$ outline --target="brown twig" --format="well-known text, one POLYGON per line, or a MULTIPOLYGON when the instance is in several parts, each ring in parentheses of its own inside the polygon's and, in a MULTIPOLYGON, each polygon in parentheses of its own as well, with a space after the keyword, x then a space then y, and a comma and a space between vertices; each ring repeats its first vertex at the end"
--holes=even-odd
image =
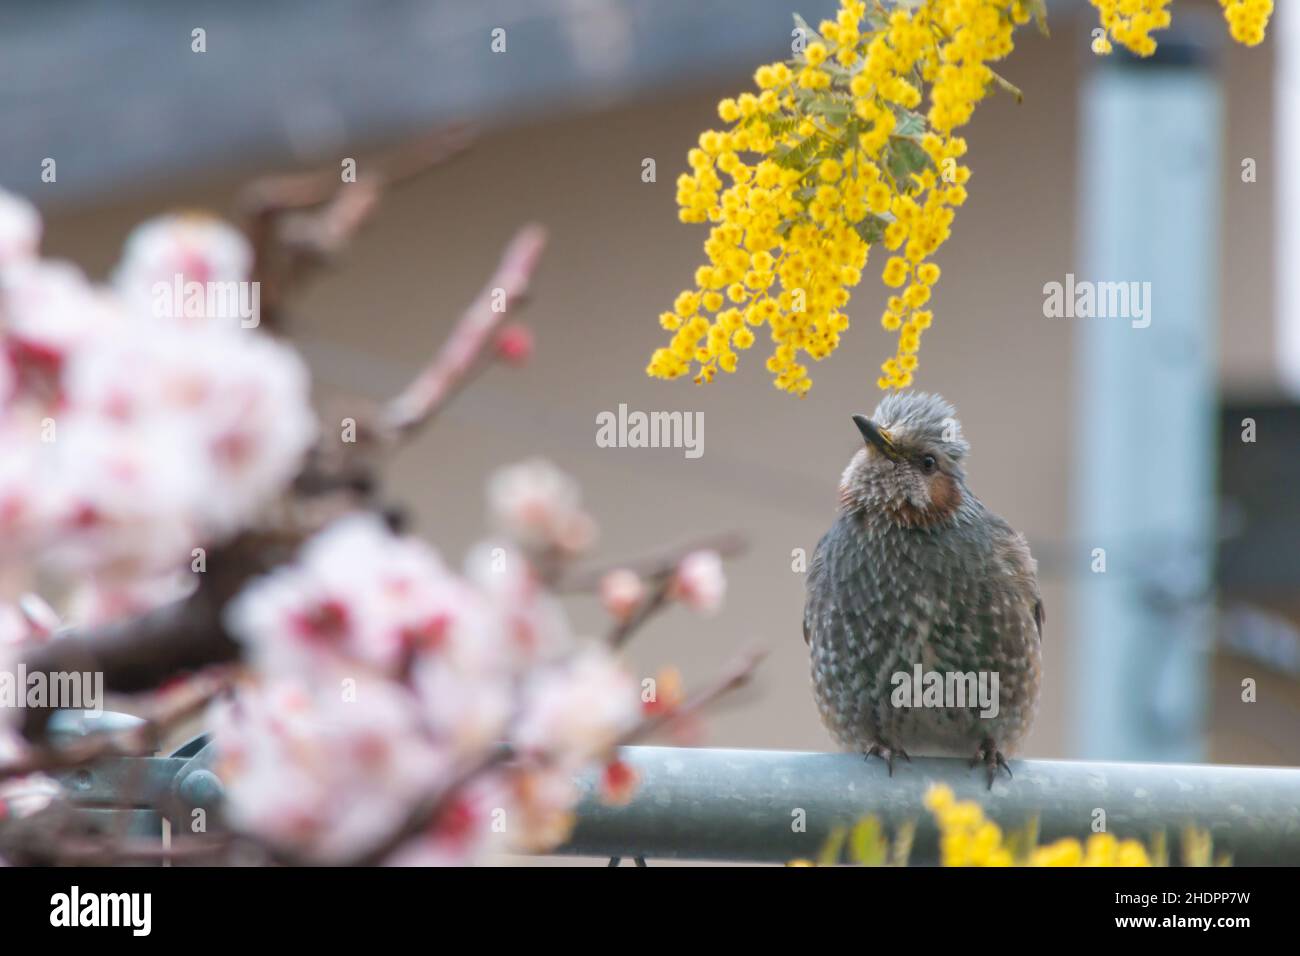
POLYGON ((745 552, 749 545, 748 538, 739 532, 730 531, 692 540, 678 546, 647 556, 619 562, 610 562, 595 566, 577 569, 558 581, 555 590, 563 592, 588 592, 596 590, 605 576, 614 570, 631 570, 641 577, 654 580, 671 575, 686 556, 697 551, 713 551, 723 558, 733 558, 745 552))
MULTIPOLYGON (((208 552, 208 569, 201 577, 198 589, 187 597, 132 618, 120 620, 86 632, 70 634, 38 645, 25 657, 26 673, 88 672, 102 674, 106 691, 128 694, 150 691, 178 675, 238 660, 243 648, 227 633, 223 619, 224 605, 252 578, 289 558, 299 542, 295 536, 266 532, 248 532, 208 552)), ((52 711, 48 708, 23 708, 21 732, 30 741, 39 742, 52 711)))
POLYGON ((605 640, 610 646, 617 649, 623 647, 640 627, 668 603, 673 587, 674 579, 671 574, 665 574, 658 580, 649 596, 624 620, 616 622, 605 640))
POLYGON ((639 628, 670 603, 678 569, 683 559, 698 551, 713 551, 721 557, 733 557, 747 549, 748 543, 744 536, 733 532, 698 540, 663 553, 633 562, 582 571, 568 586, 569 591, 582 591, 597 588, 604 576, 616 570, 630 570, 649 581, 651 588, 648 594, 627 618, 616 622, 605 639, 612 648, 622 648, 639 628))
MULTIPOLYGON (((431 132, 423 137, 400 145, 363 165, 357 179, 378 178, 387 187, 400 185, 447 161, 465 150, 473 140, 473 129, 467 125, 459 124, 431 132), (372 174, 365 171, 372 166, 378 171, 372 174)), ((248 184, 241 192, 238 203, 246 215, 251 217, 313 207, 322 204, 335 195, 340 185, 339 169, 331 168, 301 173, 261 177, 248 184)))
POLYGON ((237 202, 253 252, 253 279, 260 284, 261 319, 266 328, 277 330, 282 325, 281 312, 287 294, 302 283, 311 271, 335 258, 368 221, 385 192, 454 157, 467 147, 472 137, 469 127, 461 125, 433 132, 420 139, 398 147, 364 165, 355 182, 343 183, 338 169, 259 178, 244 189, 237 202))
POLYGON ((712 705, 720 698, 748 684, 758 667, 768 654, 767 649, 754 649, 743 654, 723 671, 722 675, 704 689, 691 696, 680 705, 648 718, 621 738, 616 746, 627 746, 658 732, 678 721, 693 717, 712 705))
POLYGON ((447 340, 428 366, 387 407, 382 415, 381 428, 390 438, 405 438, 429 423, 468 381, 501 324, 511 311, 524 303, 533 274, 546 244, 546 231, 533 223, 519 230, 508 245, 496 271, 478 296, 463 314, 447 340), (503 309, 494 309, 494 303, 504 298, 503 309))

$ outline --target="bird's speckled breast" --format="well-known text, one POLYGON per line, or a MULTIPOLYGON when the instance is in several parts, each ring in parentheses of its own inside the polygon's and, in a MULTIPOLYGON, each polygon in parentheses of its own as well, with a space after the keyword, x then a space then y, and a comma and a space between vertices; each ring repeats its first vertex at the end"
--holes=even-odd
POLYGON ((842 745, 865 751, 874 744, 919 754, 973 755, 985 739, 992 739, 1004 753, 1012 753, 1030 727, 1037 707, 1041 666, 1041 642, 1035 608, 1039 600, 1032 562, 1020 536, 971 496, 953 523, 931 528, 904 528, 877 514, 845 511, 819 543, 808 577, 804 627, 811 651, 812 682, 822 719, 842 745), (926 672, 983 674, 998 677, 998 715, 981 717, 978 703, 965 707, 898 707, 891 702, 895 673, 912 674, 918 662, 926 672))

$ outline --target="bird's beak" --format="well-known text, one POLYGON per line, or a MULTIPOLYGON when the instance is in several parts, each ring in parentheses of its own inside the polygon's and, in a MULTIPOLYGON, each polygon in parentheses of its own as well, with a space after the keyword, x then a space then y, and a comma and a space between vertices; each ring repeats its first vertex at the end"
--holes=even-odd
POLYGON ((900 460, 901 456, 889 435, 866 417, 861 415, 854 415, 853 419, 864 439, 889 460, 894 461, 900 460))

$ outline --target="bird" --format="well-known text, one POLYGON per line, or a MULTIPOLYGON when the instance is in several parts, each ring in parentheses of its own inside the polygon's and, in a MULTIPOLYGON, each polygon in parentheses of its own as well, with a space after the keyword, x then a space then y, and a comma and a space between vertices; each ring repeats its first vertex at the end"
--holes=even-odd
POLYGON ((965 464, 970 448, 952 405, 936 394, 897 390, 883 398, 871 416, 852 415, 863 442, 841 474, 838 516, 817 547, 807 573, 803 631, 809 649, 814 697, 824 725, 843 747, 885 760, 892 778, 896 758, 910 761, 912 755, 969 757, 971 766, 984 765, 990 790, 1000 770, 1012 775, 1006 757, 1014 754, 1034 723, 1040 691, 1044 616, 1035 563, 1025 538, 983 505, 966 484, 965 464), (982 678, 986 704, 969 699, 982 678), (924 687, 920 701, 911 690, 924 687))

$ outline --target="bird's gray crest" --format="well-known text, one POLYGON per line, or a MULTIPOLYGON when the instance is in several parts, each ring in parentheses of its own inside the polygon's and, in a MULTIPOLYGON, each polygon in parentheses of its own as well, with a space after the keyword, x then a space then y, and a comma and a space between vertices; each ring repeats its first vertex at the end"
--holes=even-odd
POLYGON ((905 436, 909 442, 921 442, 942 447, 954 460, 964 458, 970 449, 964 436, 953 405, 938 395, 924 392, 891 392, 880 402, 871 418, 878 425, 901 438, 905 436))

